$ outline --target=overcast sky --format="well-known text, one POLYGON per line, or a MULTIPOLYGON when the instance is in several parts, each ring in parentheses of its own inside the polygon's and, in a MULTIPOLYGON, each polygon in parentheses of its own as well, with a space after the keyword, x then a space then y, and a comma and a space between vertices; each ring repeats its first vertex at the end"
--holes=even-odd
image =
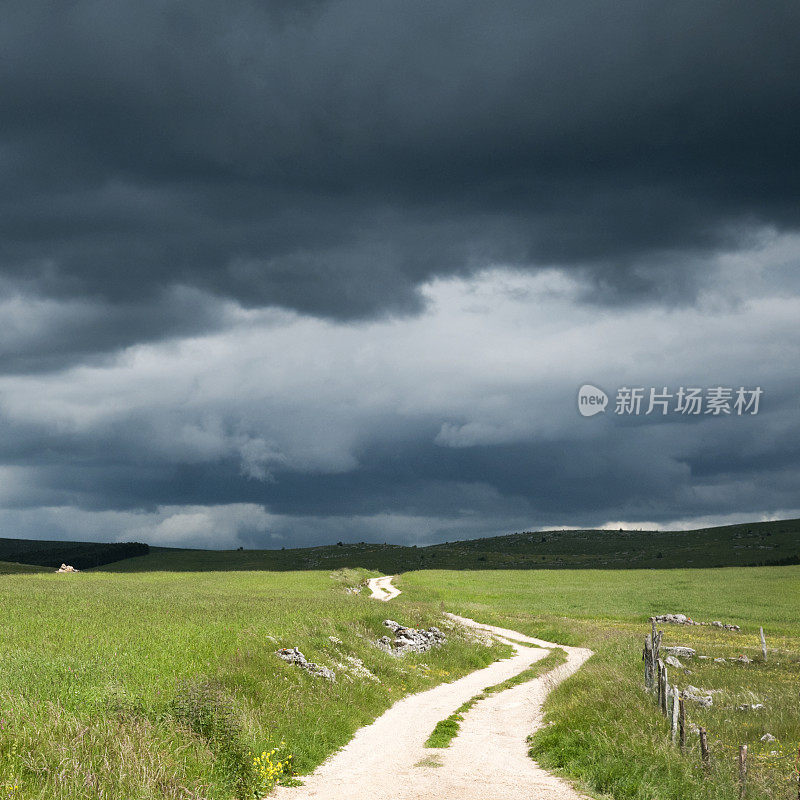
POLYGON ((545 527, 682 527, 800 515, 800 9, 796 2, 432 2, 364 0, 7 1, 0 31, 0 536, 140 541, 183 546, 275 547, 362 540, 420 544, 545 527), (606 391, 609 405, 591 418, 578 414, 578 389, 586 383, 606 391), (621 388, 643 389, 641 413, 615 413, 621 388), (701 388, 701 414, 677 411, 679 388, 701 388), (730 414, 706 413, 713 388, 731 388, 730 414), (736 389, 761 390, 757 414, 735 408, 736 389), (647 415, 650 388, 677 395, 647 415))

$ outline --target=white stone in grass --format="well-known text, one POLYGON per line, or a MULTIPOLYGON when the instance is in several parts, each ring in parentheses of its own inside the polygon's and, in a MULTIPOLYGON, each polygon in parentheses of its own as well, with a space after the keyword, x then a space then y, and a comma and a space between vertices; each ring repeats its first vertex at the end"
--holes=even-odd
POLYGON ((305 657, 300 650, 296 648, 282 648, 275 653, 283 660, 296 665, 302 669, 308 672, 315 677, 321 677, 333 682, 337 679, 334 672, 328 668, 309 661, 305 657))
POLYGON ((680 658, 693 658, 696 652, 693 648, 686 646, 668 646, 663 648, 668 655, 680 658))
POLYGON ((698 704, 704 707, 711 707, 713 703, 713 697, 707 691, 691 685, 685 689, 683 694, 685 699, 698 704))

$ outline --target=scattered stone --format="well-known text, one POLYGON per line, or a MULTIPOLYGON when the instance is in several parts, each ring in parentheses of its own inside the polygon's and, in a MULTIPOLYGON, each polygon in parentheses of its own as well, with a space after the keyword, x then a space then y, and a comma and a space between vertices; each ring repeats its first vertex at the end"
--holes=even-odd
POLYGON ((747 664, 752 663, 752 660, 747 657, 747 656, 743 654, 729 660, 739 663, 747 664))
POLYGON ((775 737, 769 733, 767 733, 759 739, 762 742, 772 742, 776 741, 776 737, 775 737))
POLYGON ((740 631, 740 626, 731 624, 726 624, 719 621, 712 621, 711 626, 731 631, 738 632, 740 631))
POLYGON ((708 660, 712 657, 704 655, 701 655, 696 657, 700 660, 708 660))
POLYGON ((682 669, 684 666, 676 657, 672 655, 668 655, 665 660, 665 662, 667 665, 682 669))
POLYGON ((357 678, 363 678, 374 682, 381 683, 380 679, 366 667, 361 659, 355 656, 350 655, 346 655, 343 662, 336 663, 337 667, 348 675, 348 677, 353 676, 357 678))
POLYGON ((409 652, 426 652, 435 646, 439 646, 446 641, 445 635, 437 628, 433 626, 426 630, 421 630, 405 627, 392 620, 386 620, 382 623, 394 633, 394 641, 388 636, 381 637, 378 641, 378 646, 385 651, 395 655, 403 655, 409 652))
POLYGON ((56 571, 57 574, 64 573, 78 573, 79 570, 70 565, 62 563, 61 567, 56 571))
POLYGON ((707 691, 691 685, 690 685, 684 690, 683 695, 685 699, 696 703, 704 707, 709 708, 713 705, 713 696, 707 691))
POLYGON ((333 682, 337 679, 334 672, 328 668, 309 661, 305 657, 298 648, 284 648, 277 651, 276 655, 288 663, 292 663, 316 677, 321 677, 333 682))
POLYGON ((665 623, 692 626, 711 626, 737 632, 740 631, 740 626, 731 624, 726 624, 719 621, 715 621, 710 623, 702 622, 696 622, 686 615, 681 613, 667 614, 658 615, 653 618, 657 623, 665 623))
POLYGON ((716 657, 718 658, 714 658, 714 662, 717 663, 727 663, 725 658, 721 657, 716 657))
POLYGON ((685 614, 677 613, 679 614, 664 614, 655 616, 654 618, 657 623, 666 623, 684 625, 698 625, 685 614))
POLYGON ((360 594, 361 590, 361 588, 357 586, 355 587, 345 587, 345 593, 350 594, 356 594, 354 595, 360 594))
POLYGON ((764 704, 760 703, 756 703, 752 704, 747 704, 738 706, 738 710, 743 712, 754 711, 759 710, 764 708, 764 704))
MULTIPOLYGON (((667 646, 662 649, 669 655, 681 658, 693 658, 696 653, 695 649, 685 646, 667 646)), ((702 656, 699 658, 706 658, 702 656)))

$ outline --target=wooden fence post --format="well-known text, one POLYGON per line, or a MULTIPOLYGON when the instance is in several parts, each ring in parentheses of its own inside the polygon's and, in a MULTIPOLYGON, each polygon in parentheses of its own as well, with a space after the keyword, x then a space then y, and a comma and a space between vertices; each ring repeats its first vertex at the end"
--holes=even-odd
POLYGON ((659 658, 660 676, 660 705, 661 711, 664 716, 667 716, 667 693, 668 685, 666 665, 659 658))
POLYGON ((762 653, 764 662, 767 663, 767 650, 765 637, 763 627, 760 627, 760 637, 762 653))
POLYGON ((682 751, 685 749, 686 743, 686 729, 685 706, 684 696, 681 694, 678 699, 679 707, 679 735, 680 747, 682 751))
POLYGON ((680 701, 678 686, 673 684, 672 689, 672 705, 671 728, 671 740, 673 744, 676 742, 678 732, 679 718, 679 711, 680 701))
POLYGON ((653 653, 652 640, 650 634, 645 636, 644 662, 645 660, 645 687, 649 690, 653 688, 654 681, 653 672, 653 653))
POLYGON ((744 800, 746 792, 747 759, 747 753, 748 749, 747 745, 741 745, 739 748, 738 760, 739 776, 739 799, 744 800))
POLYGON ((656 694, 657 704, 660 709, 661 703, 662 672, 662 663, 660 659, 655 662, 656 668, 656 673, 655 677, 656 683, 656 694))
POLYGON ((710 758, 708 746, 707 735, 705 728, 701 727, 699 730, 701 754, 702 763, 704 768, 708 769, 710 762, 710 758))

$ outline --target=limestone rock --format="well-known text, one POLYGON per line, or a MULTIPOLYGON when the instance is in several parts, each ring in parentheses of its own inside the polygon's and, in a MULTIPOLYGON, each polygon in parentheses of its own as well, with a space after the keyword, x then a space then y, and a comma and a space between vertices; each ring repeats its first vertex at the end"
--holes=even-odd
POLYGON ((700 688, 690 685, 684 690, 683 695, 685 699, 691 701, 708 708, 712 706, 713 702, 713 698, 711 694, 700 688))
POLYGON ((384 636, 377 642, 380 648, 395 655, 403 655, 409 652, 426 652, 435 646, 439 646, 446 641, 445 635, 437 628, 432 626, 427 630, 408 628, 392 620, 384 620, 383 624, 393 632, 394 636, 393 640, 388 636, 384 636))
POLYGON ((680 613, 674 614, 666 614, 658 615, 654 618, 657 623, 666 623, 684 625, 692 625, 699 624, 692 621, 687 615, 680 613))
POLYGON ((669 655, 674 656, 677 658, 693 658, 696 653, 695 649, 687 646, 667 646, 661 649, 669 655))
POLYGON ((743 712, 754 711, 759 710, 764 708, 764 704, 760 703, 756 703, 752 704, 747 704, 738 706, 738 710, 743 712))
POLYGON ((327 667, 308 661, 299 649, 295 648, 284 648, 277 651, 276 654, 285 661, 296 665, 316 677, 321 677, 335 683, 336 678, 335 673, 327 667))

